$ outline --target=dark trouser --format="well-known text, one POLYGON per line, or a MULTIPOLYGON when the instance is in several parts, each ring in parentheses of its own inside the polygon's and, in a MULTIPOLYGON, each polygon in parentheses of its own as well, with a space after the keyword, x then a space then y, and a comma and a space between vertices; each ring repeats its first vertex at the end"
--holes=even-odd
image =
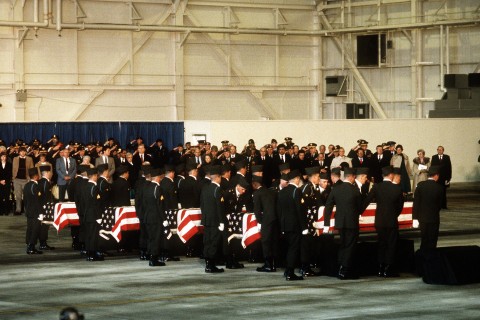
POLYGON ((420 222, 421 239, 421 243, 420 248, 422 250, 435 249, 437 246, 438 237, 439 233, 439 223, 424 223, 420 222))
POLYGON ((0 215, 8 215, 12 208, 12 207, 9 197, 10 199, 10 191, 11 193, 10 187, 10 183, 8 182, 7 181, 5 185, 0 184, 0 215))
POLYGON ((222 252, 224 256, 227 260, 232 257, 232 251, 228 239, 231 234, 226 230, 225 230, 221 232, 222 240, 222 252))
POLYGON ((378 261, 380 264, 389 265, 393 264, 395 261, 395 257, 398 239, 398 227, 392 227, 388 228, 384 227, 380 227, 376 229, 378 237, 378 261))
POLYGON ((294 269, 297 265, 300 252, 301 233, 299 232, 285 232, 285 239, 287 244, 286 261, 286 267, 289 269, 294 269))
POLYGON ((100 229, 100 225, 96 222, 86 222, 85 225, 85 249, 88 251, 98 251, 98 238, 99 234, 98 233, 100 229))
POLYGON ((301 238, 301 243, 300 254, 302 267, 305 266, 309 266, 316 252, 314 239, 312 235, 310 234, 306 234, 308 235, 302 235, 301 238))
POLYGON ((143 220, 144 219, 140 219, 140 227, 139 244, 139 248, 142 250, 146 250, 148 246, 148 235, 147 226, 143 220))
POLYGON ((164 238, 163 231, 163 227, 160 221, 157 223, 146 223, 148 235, 148 251, 151 255, 153 257, 158 257, 163 249, 164 238))
POLYGON ((278 228, 276 222, 268 225, 262 225, 261 232, 261 241, 263 253, 264 258, 278 258, 278 228))
POLYGON ((41 222, 37 219, 39 218, 29 218, 28 216, 27 221, 26 240, 26 244, 29 245, 33 245, 35 246, 39 237, 40 228, 41 222))
POLYGON ((65 196, 68 186, 68 182, 64 185, 58 185, 59 195, 59 202, 65 202, 65 196))
POLYGON ((447 187, 444 183, 442 184, 441 184, 443 192, 442 199, 442 208, 445 209, 447 208, 447 199, 446 195, 447 191, 447 187))
POLYGON ((79 241, 81 243, 85 243, 86 233, 86 225, 83 216, 79 214, 79 223, 80 223, 78 231, 79 241))
POLYGON ((48 238, 48 233, 50 225, 48 224, 41 223, 39 237, 40 244, 44 244, 47 242, 48 238))
POLYGON ((214 259, 218 256, 219 249, 222 244, 223 239, 221 230, 219 231, 217 226, 212 226, 208 227, 204 227, 204 255, 205 259, 214 259))
POLYGON ((340 234, 340 242, 341 242, 339 251, 338 256, 338 260, 341 266, 348 268, 353 266, 354 253, 358 238, 359 234, 359 229, 354 229, 342 228, 338 229, 340 234))

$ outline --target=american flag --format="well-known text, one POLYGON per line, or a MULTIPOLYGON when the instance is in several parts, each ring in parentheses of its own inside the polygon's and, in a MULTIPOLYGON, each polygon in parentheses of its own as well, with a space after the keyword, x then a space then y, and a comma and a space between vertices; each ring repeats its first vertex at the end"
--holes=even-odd
MULTIPOLYGON (((376 204, 370 204, 367 208, 362 214, 359 218, 359 232, 370 232, 375 231, 374 223, 375 219, 376 204)), ((405 202, 403 209, 401 213, 398 218, 399 229, 411 229, 413 226, 413 221, 412 212, 413 202, 405 202)), ((324 211, 325 207, 319 207, 318 216, 318 220, 314 224, 315 228, 317 228, 317 234, 322 234, 324 225, 324 211)), ((334 208, 331 216, 329 232, 336 232, 334 227, 335 225, 335 208, 334 208)))
POLYGON ((74 202, 64 202, 55 204, 54 208, 54 212, 53 225, 59 233, 64 227, 69 226, 79 226, 79 219, 76 207, 74 202))
POLYGON ((136 214, 135 207, 133 206, 128 206, 124 207, 119 207, 115 208, 115 223, 111 230, 111 234, 114 239, 118 242, 120 242, 122 235, 121 231, 126 231, 139 230, 140 226, 140 222, 136 214))
POLYGON ((200 209, 179 209, 177 216, 177 223, 178 227, 177 229, 177 233, 182 242, 185 243, 191 239, 194 235, 198 233, 203 232, 203 226, 201 226, 201 213, 200 209))
POLYGON ((42 222, 45 223, 49 224, 53 224, 54 219, 55 203, 53 202, 47 202, 45 206, 44 204, 45 213, 44 214, 44 218, 42 222))
POLYGON ((243 233, 242 229, 243 225, 242 220, 243 222, 243 217, 244 213, 243 212, 239 212, 237 213, 231 213, 227 215, 228 224, 227 228, 228 234, 229 232, 228 242, 235 238, 240 239, 242 238, 243 233))
POLYGON ((245 248, 261 238, 260 231, 258 228, 258 225, 254 214, 250 213, 245 213, 243 216, 243 230, 244 230, 241 241, 243 248, 245 248))
POLYGON ((170 239, 173 234, 176 234, 177 230, 177 215, 178 209, 176 210, 170 210, 166 211, 166 220, 168 223, 168 228, 167 226, 164 230, 164 234, 166 235, 167 239, 170 239))

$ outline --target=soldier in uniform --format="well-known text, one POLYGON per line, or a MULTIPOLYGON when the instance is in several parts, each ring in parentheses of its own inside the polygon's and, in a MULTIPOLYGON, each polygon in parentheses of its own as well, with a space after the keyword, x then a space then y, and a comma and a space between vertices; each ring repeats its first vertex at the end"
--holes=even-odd
POLYGON ((225 229, 225 225, 227 222, 225 212, 225 201, 222 188, 220 186, 221 179, 220 166, 212 166, 209 170, 209 172, 212 182, 204 187, 201 194, 201 206, 202 218, 201 222, 204 227, 204 255, 206 264, 205 271, 207 273, 219 273, 224 271, 224 269, 216 267, 215 259, 218 257, 219 250, 222 245, 222 233, 225 229))
POLYGON ((102 217, 101 198, 97 184, 98 174, 97 169, 89 169, 87 171, 87 175, 89 179, 85 186, 82 189, 83 193, 81 198, 83 203, 82 206, 85 214, 84 218, 85 228, 85 248, 87 252, 87 261, 103 261, 104 257, 98 252, 98 234, 102 217))
POLYGON ((359 216, 362 212, 362 199, 359 189, 354 185, 355 175, 355 171, 351 168, 345 168, 345 178, 344 182, 333 187, 326 204, 324 216, 324 233, 327 233, 330 225, 330 219, 334 206, 336 206, 335 223, 335 228, 339 230, 341 243, 338 256, 340 265, 338 276, 341 280, 356 278, 352 270, 354 253, 359 233, 359 216))
POLYGON ((82 190, 88 181, 87 173, 87 169, 90 167, 86 165, 78 165, 77 168, 77 174, 73 180, 70 183, 67 190, 70 198, 74 200, 77 211, 79 218, 80 226, 71 226, 72 248, 75 250, 83 250, 85 245, 84 240, 85 234, 84 215, 85 217, 84 211, 82 207, 83 201, 81 200, 82 194, 82 190))
MULTIPOLYGON (((161 180, 160 186, 162 194, 164 198, 164 209, 166 214, 174 215, 177 211, 179 207, 178 204, 178 191, 174 182, 175 170, 174 166, 170 165, 165 165, 165 178, 161 180)), ((178 261, 181 260, 177 257, 172 257, 168 250, 169 248, 169 241, 165 233, 164 242, 164 251, 161 257, 165 262, 169 260, 172 261, 178 261)), ((166 228, 170 229, 170 227, 167 220, 165 220, 167 223, 166 228)))
POLYGON ((196 208, 200 208, 200 199, 201 187, 200 183, 198 179, 198 170, 196 164, 187 164, 188 175, 185 179, 180 185, 178 189, 178 199, 183 209, 196 208))
POLYGON ((316 254, 317 252, 316 242, 314 238, 316 235, 316 230, 313 226, 313 224, 317 219, 318 206, 320 194, 318 189, 318 185, 320 180, 320 167, 312 167, 305 169, 308 176, 308 181, 301 189, 301 194, 302 212, 305 216, 307 220, 308 232, 307 234, 302 234, 301 241, 301 271, 302 276, 307 277, 317 276, 318 274, 311 269, 311 263, 317 260, 316 254))
POLYGON ((148 260, 147 254, 148 242, 147 227, 145 223, 145 208, 143 203, 144 201, 143 196, 150 184, 151 177, 150 174, 151 169, 150 165, 142 165, 141 168, 140 175, 135 184, 135 211, 140 223, 139 247, 140 251, 140 260, 148 260))
POLYGON ((23 191, 25 214, 27 218, 27 222, 26 241, 27 245, 26 254, 42 254, 43 252, 36 249, 35 247, 39 236, 41 225, 41 221, 43 217, 42 213, 43 211, 40 205, 40 199, 42 195, 38 187, 38 171, 35 167, 28 170, 30 181, 25 184, 23 191))
MULTIPOLYGON (((52 174, 50 166, 40 166, 40 170, 42 178, 38 182, 38 188, 41 193, 40 202, 40 206, 43 211, 45 211, 48 203, 53 203, 52 189, 52 185, 51 180, 52 174)), ((39 238, 40 242, 40 250, 54 250, 55 248, 47 244, 48 236, 48 232, 50 225, 41 223, 39 238)))
POLYGON ((293 272, 298 260, 300 253, 301 239, 302 235, 308 234, 307 220, 302 210, 301 196, 301 192, 298 188, 301 182, 301 175, 299 171, 295 170, 288 174, 289 185, 279 191, 277 205, 277 211, 280 221, 281 231, 284 236, 287 243, 286 262, 286 267, 285 276, 287 281, 298 280, 303 280, 303 277, 298 276, 293 272))
POLYGON ((367 196, 369 191, 368 174, 368 168, 356 168, 356 172, 355 183, 359 190, 361 194, 363 201, 367 196))
POLYGON ((98 173, 98 179, 97 181, 98 191, 100 194, 100 208, 103 213, 108 207, 112 206, 111 197, 111 186, 109 182, 109 169, 107 164, 101 164, 97 167, 98 173))
POLYGON ((398 218, 403 208, 404 201, 401 187, 392 183, 393 175, 393 166, 388 166, 381 169, 384 179, 382 183, 375 184, 365 200, 364 205, 364 210, 372 201, 376 201, 375 222, 375 228, 377 232, 378 240, 378 258, 379 266, 378 277, 387 277, 396 276, 393 267, 398 239, 398 218))
POLYGON ((220 185, 223 191, 224 190, 225 191, 229 189, 231 185, 230 178, 231 180, 231 169, 230 165, 226 164, 228 165, 222 165, 221 168, 221 181, 220 185))
POLYGON ((164 205, 164 197, 161 190, 160 183, 165 176, 165 172, 163 168, 151 169, 151 182, 143 193, 143 206, 145 209, 145 214, 144 219, 148 232, 148 250, 151 254, 150 257, 149 266, 165 266, 165 260, 159 260, 160 255, 164 250, 163 232, 164 228, 168 227, 168 222, 166 218, 164 205))
POLYGON ((130 200, 130 188, 128 180, 129 174, 128 167, 121 165, 116 170, 119 176, 113 183, 111 187, 112 203, 112 207, 118 207, 129 206, 131 205, 130 200))
POLYGON ((275 260, 278 258, 278 224, 276 212, 276 192, 263 186, 263 180, 261 176, 252 176, 252 185, 254 190, 253 197, 254 208, 253 210, 261 236, 262 249, 265 262, 263 266, 256 268, 258 272, 276 272, 275 260))

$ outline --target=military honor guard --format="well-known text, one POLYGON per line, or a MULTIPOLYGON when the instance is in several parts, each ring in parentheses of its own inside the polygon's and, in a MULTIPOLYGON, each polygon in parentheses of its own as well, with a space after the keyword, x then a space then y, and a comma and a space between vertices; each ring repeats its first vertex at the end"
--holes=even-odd
MULTIPOLYGON (((51 166, 40 166, 41 177, 38 183, 38 187, 40 191, 41 195, 40 200, 40 206, 43 212, 45 212, 48 205, 53 203, 54 199, 52 193, 52 184, 51 179, 52 175, 51 166)), ((47 242, 48 238, 48 233, 50 224, 41 223, 39 238, 40 242, 40 250, 54 250, 56 247, 49 246, 47 242)))
POLYGON ((84 211, 85 235, 85 247, 87 256, 86 261, 103 261, 104 259, 103 255, 99 252, 98 241, 101 219, 102 221, 102 211, 101 207, 102 199, 97 185, 98 173, 97 169, 93 169, 89 168, 87 171, 88 181, 82 189, 83 193, 81 198, 83 203, 82 207, 84 211))
POLYGON ((30 168, 27 173, 29 177, 30 181, 25 184, 23 191, 24 198, 25 214, 27 218, 26 242, 27 246, 26 254, 42 254, 43 252, 36 249, 36 244, 39 238, 41 226, 41 220, 43 220, 43 216, 40 201, 42 194, 38 186, 38 181, 39 177, 37 168, 30 168))

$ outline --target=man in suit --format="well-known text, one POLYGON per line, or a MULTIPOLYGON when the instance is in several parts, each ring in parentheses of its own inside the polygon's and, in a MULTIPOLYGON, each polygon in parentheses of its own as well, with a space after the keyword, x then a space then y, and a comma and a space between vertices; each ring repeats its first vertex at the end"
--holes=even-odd
MULTIPOLYGON (((38 182, 38 188, 41 193, 40 202, 40 206, 44 212, 48 203, 53 203, 52 186, 51 180, 52 174, 50 166, 40 166, 41 178, 38 182)), ((40 250, 54 250, 55 248, 47 244, 48 236, 48 232, 50 225, 48 224, 41 224, 39 237, 40 243, 40 250)))
POLYGON ((279 146, 278 144, 278 154, 273 155, 273 170, 274 170, 273 174, 273 178, 276 179, 280 178, 281 173, 280 173, 279 169, 279 165, 285 164, 286 163, 290 163, 291 159, 290 155, 286 153, 286 147, 284 144, 280 144, 279 146))
POLYGON ((376 202, 375 221, 375 228, 377 232, 378 242, 378 258, 379 266, 378 277, 386 277, 397 276, 393 268, 398 239, 398 218, 403 208, 404 201, 402 191, 400 186, 392 183, 393 177, 393 166, 387 166, 382 168, 383 182, 374 185, 364 202, 363 209, 366 209, 371 202, 376 202))
POLYGON ((151 170, 151 183, 149 183, 147 188, 143 194, 143 206, 145 211, 144 220, 147 227, 148 237, 148 250, 151 254, 150 257, 149 266, 155 267, 156 266, 165 266, 165 260, 159 260, 160 253, 164 251, 163 230, 168 226, 168 222, 166 219, 164 204, 164 197, 161 190, 160 183, 165 176, 165 171, 161 168, 156 168, 151 170))
POLYGON ((443 190, 442 205, 442 209, 447 209, 447 205, 446 190, 450 186, 450 182, 452 175, 452 167, 450 157, 444 153, 444 146, 438 146, 436 155, 432 156, 431 166, 439 166, 439 177, 437 183, 442 186, 443 190))
POLYGON ((34 167, 33 161, 31 157, 26 156, 26 147, 19 147, 19 155, 13 159, 12 168, 12 174, 13 186, 15 195, 16 203, 15 215, 20 215, 22 210, 22 206, 23 190, 25 186, 29 180, 28 170, 34 167))
POLYGON ((71 180, 75 177, 76 173, 76 161, 69 156, 69 149, 66 148, 62 150, 62 156, 56 160, 57 183, 59 190, 59 201, 64 203, 65 199, 65 195, 69 184, 71 180))
POLYGON ((301 181, 301 173, 297 170, 289 172, 288 176, 289 184, 284 188, 279 191, 277 205, 277 211, 280 222, 281 231, 285 238, 287 244, 286 261, 286 267, 285 276, 287 281, 299 280, 303 280, 303 277, 298 276, 294 273, 294 269, 297 264, 299 258, 300 252, 301 239, 302 235, 308 234, 307 218, 302 211, 301 196, 301 192, 298 188, 301 181))
POLYGON ((162 167, 166 164, 168 163, 169 157, 169 153, 168 149, 164 146, 163 141, 162 139, 157 139, 155 143, 150 149, 150 154, 153 156, 154 160, 154 165, 157 167, 162 167))
POLYGON ((443 186, 438 182, 440 179, 441 168, 437 166, 430 166, 428 174, 428 179, 419 183, 414 193, 413 214, 413 225, 415 228, 420 227, 421 235, 421 242, 420 249, 423 250, 436 249, 438 238, 439 233, 440 217, 439 213, 442 207, 442 201, 444 194, 443 186))
POLYGON ((29 182, 25 184, 23 192, 25 204, 25 214, 27 218, 27 224, 26 239, 27 247, 26 254, 42 254, 43 252, 36 249, 35 247, 39 236, 41 225, 41 221, 43 218, 43 210, 40 205, 41 192, 38 187, 38 171, 35 167, 28 170, 29 182))
POLYGON ((357 168, 363 167, 364 168, 369 168, 370 165, 369 158, 366 157, 364 153, 364 150, 360 148, 356 151, 356 155, 352 158, 352 167, 357 168))
POLYGON ((356 278, 352 271, 354 254, 359 232, 359 216, 362 212, 362 198, 359 190, 354 183, 355 179, 355 171, 351 168, 346 168, 344 172, 345 177, 344 182, 333 187, 326 204, 324 216, 325 226, 323 231, 327 234, 330 224, 330 219, 334 206, 336 206, 335 223, 335 228, 339 230, 341 244, 338 255, 340 266, 338 278, 342 280, 356 278))
POLYGON ((211 183, 207 185, 202 189, 200 205, 202 216, 201 223, 204 227, 204 255, 206 264, 205 271, 207 273, 220 273, 225 270, 222 268, 217 268, 215 261, 216 258, 222 245, 222 233, 225 229, 225 225, 227 221, 225 213, 225 201, 222 188, 220 187, 221 177, 220 166, 213 166, 209 168, 208 172, 211 179, 211 183))
POLYGON ((98 251, 98 234, 102 217, 101 202, 101 198, 97 186, 97 180, 98 176, 97 169, 93 168, 87 170, 88 181, 82 189, 82 194, 81 198, 83 203, 82 207, 84 211, 85 235, 85 247, 87 254, 86 261, 101 261, 105 259, 98 251))
POLYGON ((265 262, 263 266, 256 268, 257 272, 276 272, 275 260, 278 258, 278 251, 277 247, 278 243, 278 224, 276 212, 276 192, 263 186, 263 180, 261 176, 252 176, 252 184, 254 191, 253 196, 254 212, 261 235, 261 243, 265 262))
POLYGON ((388 156, 384 155, 384 150, 382 145, 377 145, 376 150, 376 151, 372 156, 370 160, 370 167, 369 165, 370 176, 372 177, 373 183, 381 183, 383 180, 382 168, 389 166, 389 161, 390 161, 388 156))
POLYGON ((115 171, 115 160, 110 156, 110 152, 111 152, 110 148, 104 146, 99 154, 98 158, 95 161, 95 167, 98 167, 99 165, 106 164, 108 167, 108 182, 111 184, 113 182, 113 178, 115 171))

